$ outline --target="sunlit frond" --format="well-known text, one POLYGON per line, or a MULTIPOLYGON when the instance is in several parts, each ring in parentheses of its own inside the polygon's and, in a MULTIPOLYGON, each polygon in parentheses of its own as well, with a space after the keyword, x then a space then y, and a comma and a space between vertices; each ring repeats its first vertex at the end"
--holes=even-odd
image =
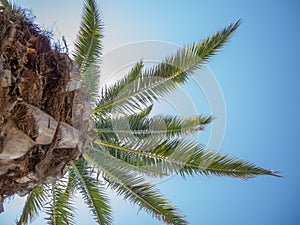
POLYGON ((195 71, 203 66, 209 59, 212 56, 228 41, 230 37, 240 24, 240 20, 239 20, 213 35, 200 42, 195 43, 177 51, 173 56, 167 58, 160 64, 143 72, 140 78, 127 84, 126 89, 122 89, 118 94, 108 101, 99 101, 96 108, 94 109, 94 113, 100 113, 112 107, 116 111, 122 112, 127 111, 132 112, 150 104, 158 98, 173 91, 181 84, 185 83, 195 71))
POLYGON ((164 138, 181 137, 193 134, 199 131, 204 129, 206 125, 212 121, 213 117, 209 116, 198 116, 186 118, 181 118, 177 116, 167 116, 161 115, 155 116, 151 118, 146 118, 140 119, 133 115, 125 117, 126 116, 110 120, 107 120, 105 126, 101 126, 100 122, 98 128, 96 125, 96 131, 101 135, 116 134, 120 139, 124 137, 125 138, 131 135, 133 135, 139 138, 143 138, 151 136, 156 136, 164 138))
MULTIPOLYGON (((114 130, 121 130, 119 127, 123 125, 122 130, 125 130, 128 126, 128 124, 123 124, 119 121, 118 117, 115 119, 97 119, 95 122, 95 129, 97 132, 98 139, 114 143, 118 143, 122 140, 119 139, 122 138, 120 132, 114 132, 114 130)), ((150 105, 150 106, 141 111, 141 112, 130 115, 129 114, 126 118, 130 121, 138 121, 141 123, 145 120, 150 113, 152 109, 152 105, 150 105)), ((126 130, 125 132, 122 132, 122 136, 134 135, 134 133, 126 130)))
POLYGON ((130 159, 132 163, 134 162, 138 162, 137 166, 149 166, 153 167, 158 171, 170 174, 178 172, 182 176, 198 174, 207 175, 226 176, 240 178, 249 178, 261 175, 267 175, 278 176, 276 172, 271 170, 268 170, 258 167, 251 163, 218 152, 207 150, 204 147, 187 140, 176 139, 174 140, 157 140, 156 143, 153 139, 150 141, 142 141, 134 143, 130 142, 120 146, 116 144, 98 140, 94 141, 100 145, 112 148, 116 150, 125 152, 127 154, 119 154, 125 159, 130 159))
MULTIPOLYGON (((125 91, 128 95, 131 91, 130 88, 131 83, 135 81, 141 77, 141 74, 143 66, 144 66, 142 61, 139 62, 135 64, 131 70, 125 77, 118 81, 113 85, 109 87, 105 86, 101 89, 101 93, 99 101, 97 104, 105 104, 113 102, 120 94, 121 93, 125 94, 125 91)), ((95 112, 98 117, 101 116, 101 117, 106 116, 110 116, 111 113, 113 114, 117 112, 110 112, 112 111, 113 105, 109 105, 111 106, 104 109, 99 113, 95 112)), ((124 110, 125 112, 125 107, 124 110)))
POLYGON ((91 66, 98 62, 101 55, 102 47, 102 42, 101 38, 103 37, 102 32, 102 24, 98 7, 95 0, 84 0, 84 6, 83 13, 79 31, 75 44, 75 48, 74 57, 76 62, 80 68, 80 72, 83 73, 91 66))
POLYGON ((25 204, 23 208, 22 213, 16 224, 19 225, 27 225, 28 223, 33 221, 38 214, 44 207, 44 206, 48 199, 48 195, 49 187, 45 185, 43 186, 39 186, 37 187, 28 194, 25 204))
POLYGON ((98 7, 95 0, 84 0, 84 6, 83 13, 79 31, 75 45, 75 51, 73 55, 76 63, 80 69, 80 73, 84 88, 93 98, 97 97, 98 93, 100 73, 99 65, 102 52, 102 36, 103 38, 102 29, 103 25, 102 24, 98 7))
POLYGON ((146 182, 142 177, 137 175, 134 171, 128 170, 118 164, 119 161, 115 159, 111 156, 102 151, 100 151, 94 148, 87 151, 84 156, 87 160, 95 165, 102 171, 106 181, 108 181, 109 186, 113 189, 120 195, 124 196, 125 199, 137 205, 144 210, 154 217, 167 223, 168 224, 181 225, 188 224, 185 220, 183 215, 179 212, 177 208, 169 203, 154 187, 146 182), (95 160, 95 158, 101 159, 101 163, 95 160))
POLYGON ((91 173, 90 175, 88 171, 88 166, 84 158, 72 163, 71 173, 73 173, 74 180, 77 184, 77 188, 82 195, 85 202, 88 207, 92 213, 95 221, 99 224, 103 225, 107 225, 112 224, 112 211, 110 206, 108 205, 109 201, 103 189, 98 184, 98 183, 91 173))
POLYGON ((51 193, 49 197, 52 200, 47 204, 46 208, 46 212, 48 216, 46 219, 48 224, 51 225, 65 225, 74 224, 74 216, 75 218, 74 210, 75 210, 73 201, 67 193, 66 190, 67 186, 67 182, 65 178, 63 178, 50 185, 52 186, 50 191, 51 193))

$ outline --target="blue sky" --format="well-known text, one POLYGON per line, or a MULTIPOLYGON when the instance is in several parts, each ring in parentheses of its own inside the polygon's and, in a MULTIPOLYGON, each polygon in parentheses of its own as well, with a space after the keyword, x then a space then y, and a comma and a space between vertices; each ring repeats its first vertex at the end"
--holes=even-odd
MULTIPOLYGON (((284 224, 293 225, 300 224, 300 189, 299 162, 300 156, 298 140, 300 123, 299 118, 299 89, 300 15, 300 3, 295 0, 286 1, 256 0, 243 2, 235 0, 221 1, 169 1, 134 1, 101 0, 100 4, 105 26, 105 35, 104 44, 106 52, 132 42, 150 40, 167 42, 182 46, 201 39, 236 20, 242 18, 243 24, 223 50, 212 59, 209 65, 222 90, 226 108, 226 131, 221 151, 250 161, 264 167, 280 171, 285 178, 261 177, 244 181, 227 178, 216 178, 196 177, 185 180, 175 177, 158 184, 158 188, 183 211, 192 225, 206 224, 215 225, 227 224, 236 225, 280 225, 284 224)), ((82 1, 74 0, 57 1, 19 0, 22 5, 33 9, 39 23, 51 28, 59 35, 65 35, 70 43, 74 40, 80 18, 82 1)), ((162 224, 141 211, 138 215, 137 210, 130 204, 115 199, 111 202, 115 210, 115 225, 121 225, 162 224)), ((0 224, 12 224, 22 206, 18 198, 15 204, 6 204, 6 213, 0 215, 0 224)), ((200 92, 190 84, 188 95, 193 99, 197 112, 203 112, 199 101, 203 99, 200 92)), ((94 224, 83 217, 89 212, 83 209, 77 224, 94 224)), ((204 103, 203 109, 207 110, 204 103)))

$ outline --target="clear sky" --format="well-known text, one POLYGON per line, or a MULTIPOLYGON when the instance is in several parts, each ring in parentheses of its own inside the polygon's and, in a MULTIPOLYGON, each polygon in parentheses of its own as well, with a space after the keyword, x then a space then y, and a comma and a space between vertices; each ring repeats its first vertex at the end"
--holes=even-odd
MULTIPOLYGON (((227 0, 204 1, 200 0, 178 1, 165 0, 139 1, 103 0, 99 2, 105 26, 105 53, 126 44, 138 41, 153 40, 172 43, 181 46, 199 40, 239 18, 243 18, 243 24, 226 47, 212 59, 209 65, 222 90, 227 112, 227 125, 221 151, 250 161, 264 167, 280 171, 285 178, 261 177, 244 181, 227 178, 216 178, 196 177, 185 180, 174 177, 157 185, 161 192, 183 211, 192 225, 206 224, 213 225, 283 225, 300 225, 300 182, 299 167, 300 151, 298 142, 300 125, 299 114, 299 90, 300 14, 300 3, 296 0, 257 0, 249 1, 227 0)), ((23 6, 31 7, 37 17, 37 22, 51 28, 59 35, 66 35, 68 42, 72 42, 75 38, 80 18, 82 1, 76 0, 18 0, 23 6)), ((130 204, 115 199, 111 202, 115 211, 115 225, 157 225, 161 223, 142 212, 137 215, 137 209, 130 204)), ((0 215, 0 224, 12 224, 22 207, 21 200, 16 199, 15 203, 5 204, 6 213, 0 215)), ((189 95, 194 101, 198 112, 202 112, 197 102, 202 99, 196 89, 192 85, 187 87, 189 95)), ((78 224, 95 224, 84 217, 88 211, 82 210, 78 219, 78 224)), ((46 222, 40 221, 32 224, 41 224, 46 222)))

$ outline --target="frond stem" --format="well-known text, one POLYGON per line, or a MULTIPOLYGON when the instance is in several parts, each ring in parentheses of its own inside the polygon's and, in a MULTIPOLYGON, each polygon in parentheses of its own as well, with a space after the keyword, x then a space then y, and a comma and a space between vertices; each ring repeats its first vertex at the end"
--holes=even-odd
POLYGON ((159 209, 156 208, 147 201, 133 191, 132 190, 128 185, 121 181, 118 177, 114 176, 114 174, 110 173, 110 171, 106 169, 95 161, 95 160, 86 153, 83 154, 83 155, 86 160, 91 162, 98 167, 100 167, 100 168, 103 172, 107 174, 124 187, 128 191, 139 199, 144 203, 154 210, 155 211, 160 214, 162 214, 159 209))

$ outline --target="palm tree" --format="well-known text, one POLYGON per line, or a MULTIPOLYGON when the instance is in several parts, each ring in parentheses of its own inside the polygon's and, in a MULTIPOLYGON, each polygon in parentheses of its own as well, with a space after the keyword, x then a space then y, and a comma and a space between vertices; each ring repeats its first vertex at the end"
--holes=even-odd
POLYGON ((180 85, 186 83, 196 70, 200 68, 215 54, 221 49, 240 24, 240 21, 233 23, 200 42, 196 42, 181 49, 152 68, 145 68, 142 61, 138 62, 124 78, 98 92, 99 70, 99 62, 102 50, 102 24, 95 0, 85 0, 83 13, 72 61, 59 46, 51 47, 49 36, 34 24, 22 9, 15 7, 5 0, 1 0, 4 10, 0 14, 0 85, 0 195, 1 201, 14 194, 27 194, 27 199, 17 224, 27 224, 41 211, 46 212, 48 224, 74 224, 74 195, 79 191, 97 224, 112 224, 112 211, 105 189, 109 187, 156 218, 166 223, 179 225, 188 224, 183 214, 162 195, 152 184, 147 181, 148 177, 165 177, 177 173, 180 177, 192 176, 196 174, 233 177, 244 179, 262 175, 279 176, 275 171, 264 169, 246 161, 217 152, 208 150, 203 146, 190 140, 190 135, 202 130, 213 120, 212 116, 201 115, 187 118, 161 115, 150 117, 152 107, 157 98, 173 91, 180 85), (90 96, 88 104, 86 91, 90 96), (164 124, 165 128, 161 129, 159 124, 164 124))

